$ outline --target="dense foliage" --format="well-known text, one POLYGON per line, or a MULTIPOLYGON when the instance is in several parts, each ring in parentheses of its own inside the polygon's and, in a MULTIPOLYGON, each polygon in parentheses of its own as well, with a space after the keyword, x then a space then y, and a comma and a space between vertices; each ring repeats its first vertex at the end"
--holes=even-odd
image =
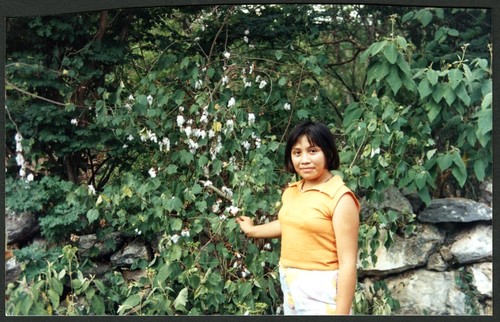
MULTIPOLYGON (((361 264, 376 260, 375 250, 381 246, 380 230, 388 230, 387 247, 395 234, 412 234, 414 215, 379 209, 376 204, 387 187, 395 186, 406 193, 417 193, 426 204, 433 197, 458 195, 474 197, 480 182, 492 176, 491 24, 488 10, 324 5, 246 5, 118 10, 54 16, 9 19, 7 26, 6 103, 7 121, 6 206, 15 211, 36 212, 43 237, 57 244, 45 260, 31 255, 40 251, 33 246, 17 252, 18 259, 26 259, 25 277, 17 284, 8 286, 7 314, 278 314, 281 301, 277 272, 279 240, 249 241, 242 236, 232 217, 244 213, 262 223, 274 219, 280 204, 280 194, 292 177, 282 169, 284 144, 288 130, 300 120, 309 118, 326 122, 339 140, 342 166, 338 173, 357 194, 370 202, 364 208, 359 240, 361 264), (108 238, 117 230, 132 240, 143 239, 152 246, 153 260, 135 262, 130 269, 142 269, 146 274, 140 281, 128 282, 116 267, 102 279, 84 275, 85 269, 100 257, 96 252, 85 258, 78 253, 74 243, 80 235, 95 233, 111 249, 117 246, 108 238)), ((383 300, 369 302, 363 294, 356 295, 356 313, 384 314, 398 304, 383 295, 383 284, 373 290, 383 300)))

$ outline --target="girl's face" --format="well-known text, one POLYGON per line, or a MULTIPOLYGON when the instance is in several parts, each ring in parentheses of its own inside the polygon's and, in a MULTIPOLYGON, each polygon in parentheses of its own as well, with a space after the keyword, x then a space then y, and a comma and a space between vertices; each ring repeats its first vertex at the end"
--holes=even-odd
POLYGON ((309 142, 308 138, 303 134, 297 141, 291 150, 291 158, 295 171, 306 181, 312 184, 320 183, 328 179, 331 175, 327 168, 327 164, 325 155, 319 146, 312 146, 309 142))

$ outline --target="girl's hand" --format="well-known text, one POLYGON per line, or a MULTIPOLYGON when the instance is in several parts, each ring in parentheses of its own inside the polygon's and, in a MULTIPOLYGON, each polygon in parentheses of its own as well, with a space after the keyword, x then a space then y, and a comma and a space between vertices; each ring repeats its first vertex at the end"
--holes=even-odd
POLYGON ((238 223, 239 224, 241 229, 245 235, 248 235, 250 231, 254 226, 254 222, 253 221, 250 217, 244 216, 240 216, 235 218, 237 224, 238 223))

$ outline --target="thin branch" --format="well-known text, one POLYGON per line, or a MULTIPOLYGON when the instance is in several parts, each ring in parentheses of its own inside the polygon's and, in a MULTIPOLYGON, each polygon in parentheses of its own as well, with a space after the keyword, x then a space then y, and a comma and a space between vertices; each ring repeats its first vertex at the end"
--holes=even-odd
MULTIPOLYGON (((15 90, 19 92, 32 97, 38 99, 51 103, 55 105, 66 107, 67 104, 55 101, 38 95, 27 91, 20 88, 14 85, 7 80, 5 80, 6 85, 10 86, 11 87, 15 90)), ((75 105, 76 107, 81 108, 88 108, 88 106, 75 105)))
POLYGON ((206 187, 213 191, 220 196, 225 199, 232 202, 232 199, 227 195, 229 194, 225 193, 216 187, 211 184, 207 184, 207 181, 201 180, 198 181, 203 184, 206 187))

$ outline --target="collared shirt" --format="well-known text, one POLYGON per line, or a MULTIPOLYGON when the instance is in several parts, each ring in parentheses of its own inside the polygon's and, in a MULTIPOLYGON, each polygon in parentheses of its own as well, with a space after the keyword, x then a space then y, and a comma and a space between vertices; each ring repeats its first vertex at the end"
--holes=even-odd
POLYGON ((334 211, 341 197, 345 194, 350 194, 359 208, 359 202, 352 191, 347 187, 339 176, 334 176, 333 178, 306 191, 301 191, 303 180, 290 184, 282 196, 282 206, 278 215, 281 227, 281 249, 280 266, 291 267, 309 270, 333 270, 338 269, 338 262, 336 242, 332 222, 334 211))

